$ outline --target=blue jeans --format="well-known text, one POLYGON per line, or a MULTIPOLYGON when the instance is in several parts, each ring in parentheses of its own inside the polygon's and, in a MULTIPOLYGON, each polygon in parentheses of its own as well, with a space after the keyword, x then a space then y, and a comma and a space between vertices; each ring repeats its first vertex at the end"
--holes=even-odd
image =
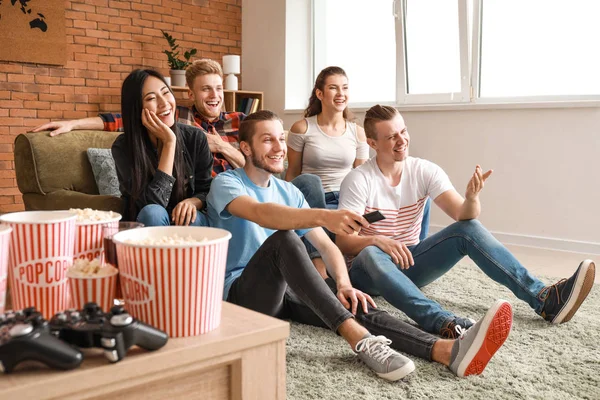
MULTIPOLYGON (((325 203, 325 207, 310 207, 313 208, 325 208, 331 210, 337 210, 339 202, 339 190, 334 192, 330 192, 324 193, 325 203)), ((307 239, 303 238, 303 241, 305 245, 310 258, 312 259, 321 257, 318 251, 307 239)), ((335 244, 336 235, 325 228, 323 228, 324 231, 335 244)))
MULTIPOLYGON (((156 204, 150 204, 142 208, 138 214, 136 221, 144 224, 144 226, 171 226, 171 219, 169 214, 165 208, 156 204)), ((196 215, 195 222, 191 222, 189 226, 208 226, 208 221, 206 215, 198 211, 196 215)))
POLYGON ((339 201, 339 191, 331 191, 333 192, 329 192, 325 193, 325 201, 326 203, 325 208, 334 210, 338 209, 339 201))
POLYGON ((317 175, 309 174, 301 174, 292 180, 291 183, 299 189, 304 196, 306 201, 311 208, 325 208, 326 206, 325 195, 322 186, 321 179, 317 175))
MULTIPOLYGON (((301 174, 292 180, 291 183, 295 185, 303 194, 308 205, 312 208, 327 208, 326 196, 323 189, 321 179, 317 175, 311 174, 301 174)), ((302 238, 304 244, 311 259, 320 257, 319 253, 309 241, 304 238, 302 238)))
MULTIPOLYGON (((414 258, 414 265, 406 270, 402 270, 392 261, 390 256, 374 245, 364 248, 354 260, 349 272, 351 280, 355 287, 372 295, 381 295, 390 303, 402 311, 421 326, 425 331, 438 334, 446 322, 455 317, 452 313, 443 309, 440 304, 426 297, 419 289, 441 277, 465 256, 469 256, 486 275, 509 289, 520 299, 527 302, 539 315, 544 303, 537 295, 545 286, 541 281, 531 275, 507 249, 477 220, 469 220, 454 223, 416 245, 408 247, 414 258)), ((468 291, 468 282, 464 286, 468 291)))
POLYGON ((431 202, 431 198, 428 198, 425 205, 423 212, 423 217, 421 227, 421 232, 419 238, 421 242, 427 238, 429 230, 430 212, 431 202))

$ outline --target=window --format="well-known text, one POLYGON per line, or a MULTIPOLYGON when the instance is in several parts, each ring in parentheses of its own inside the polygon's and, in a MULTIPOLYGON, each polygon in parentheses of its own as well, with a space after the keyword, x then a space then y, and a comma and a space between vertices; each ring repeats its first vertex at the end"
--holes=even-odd
POLYGON ((399 70, 398 103, 451 102, 468 101, 469 96, 467 28, 461 25, 461 17, 466 11, 466 1, 432 0, 401 0, 397 28, 401 33, 398 37, 399 49, 403 59, 403 68, 399 70))
POLYGON ((407 65, 407 93, 412 94, 424 94, 460 92, 461 88, 460 71, 460 52, 458 22, 458 3, 445 0, 436 0, 433 5, 431 1, 408 1, 406 5, 404 31, 407 65))
POLYGON ((373 104, 480 103, 573 100, 600 100, 600 57, 596 56, 600 31, 600 2, 594 0, 446 0, 312 0, 312 50, 313 80, 323 67, 337 65, 345 69, 349 78, 352 107, 369 106, 373 104))
POLYGON ((314 78, 326 66, 338 66, 344 69, 349 78, 350 102, 355 104, 386 103, 394 104, 396 100, 396 67, 395 20, 392 10, 393 0, 314 0, 313 16, 314 32, 314 78))
POLYGON ((600 37, 600 26, 597 21, 600 16, 600 2, 593 0, 571 0, 567 2, 555 0, 511 0, 493 1, 485 0, 482 5, 481 14, 481 66, 479 80, 479 97, 559 96, 600 94, 600 57, 598 57, 598 41, 600 37))

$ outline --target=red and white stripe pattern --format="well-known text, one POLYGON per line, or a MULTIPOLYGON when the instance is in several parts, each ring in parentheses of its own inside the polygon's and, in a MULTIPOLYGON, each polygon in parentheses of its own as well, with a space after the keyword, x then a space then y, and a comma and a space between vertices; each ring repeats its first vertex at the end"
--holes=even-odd
POLYGON ((94 302, 100 306, 104 312, 108 312, 113 305, 116 293, 116 284, 118 277, 118 270, 113 275, 92 277, 79 277, 69 276, 69 283, 71 294, 72 307, 76 309, 82 309, 85 304, 89 302, 94 302))
POLYGON ((426 203, 427 197, 419 199, 415 204, 392 210, 376 208, 367 206, 364 213, 369 213, 375 211, 380 211, 385 217, 385 219, 372 224, 360 231, 359 235, 365 236, 382 235, 399 241, 408 246, 418 244, 423 216, 423 211, 426 203))
POLYGON ((77 231, 75 239, 75 244, 74 259, 86 259, 90 261, 99 257, 101 263, 104 263, 104 252, 103 239, 106 232, 118 231, 118 220, 106 223, 77 223, 76 225, 77 231))
POLYGON ((136 318, 166 332, 171 337, 183 337, 199 335, 211 331, 219 326, 221 319, 221 309, 228 241, 221 241, 200 246, 176 248, 137 247, 116 243, 121 287, 127 310, 136 318))
POLYGON ((75 229, 75 218, 72 219, 45 223, 9 223, 13 229, 11 236, 9 278, 11 282, 13 309, 22 309, 33 306, 43 314, 44 318, 49 319, 58 312, 67 309, 70 305, 67 271, 73 264, 73 257, 75 229))
POLYGON ((9 226, 5 225, 0 225, 0 313, 4 313, 5 307, 6 297, 8 281, 8 268, 9 246, 11 235, 12 230, 9 226))

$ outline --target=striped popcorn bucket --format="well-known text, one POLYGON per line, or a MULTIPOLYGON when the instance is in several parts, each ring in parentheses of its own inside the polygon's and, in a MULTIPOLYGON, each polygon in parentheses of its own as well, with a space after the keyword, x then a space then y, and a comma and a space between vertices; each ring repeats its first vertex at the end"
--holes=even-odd
POLYGON ((14 309, 21 309, 34 306, 43 314, 44 318, 49 319, 56 313, 68 308, 70 302, 67 276, 66 272, 73 263, 73 256, 75 228, 75 214, 65 211, 28 211, 6 214, 0 217, 0 222, 6 223, 12 227, 11 240, 9 254, 9 269, 8 273, 12 291, 12 303, 14 309))
POLYGON ((118 225, 121 218, 121 214, 117 214, 113 218, 100 221, 76 221, 76 228, 75 244, 74 259, 86 259, 90 261, 99 257, 101 263, 104 263, 105 254, 103 241, 104 235, 118 230, 118 225))
POLYGON ((109 274, 96 276, 84 276, 68 272, 69 286, 70 286, 72 307, 76 309, 81 310, 86 303, 93 302, 99 305, 103 311, 108 312, 113 305, 116 293, 116 285, 118 277, 118 271, 115 267, 108 266, 111 272, 109 274))
POLYGON ((0 225, 0 314, 4 312, 7 292, 8 278, 8 268, 9 246, 11 236, 12 228, 7 225, 0 225))
POLYGON ((218 327, 220 323, 225 270, 228 245, 231 234, 225 230, 213 228, 173 226, 169 227, 149 227, 119 232, 112 237, 116 245, 121 287, 127 310, 138 319, 166 332, 171 337, 183 337, 199 335, 210 331, 218 327), (189 237, 203 241, 180 244, 144 244, 144 241, 155 240, 175 235, 185 238, 189 237))

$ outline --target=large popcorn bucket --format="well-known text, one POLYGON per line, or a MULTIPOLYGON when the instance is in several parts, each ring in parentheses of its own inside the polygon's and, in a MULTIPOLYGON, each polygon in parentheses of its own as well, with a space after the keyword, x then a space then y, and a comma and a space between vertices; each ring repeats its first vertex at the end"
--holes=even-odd
POLYGON ((107 267, 112 271, 108 274, 100 275, 83 276, 69 271, 68 276, 71 295, 72 307, 79 310, 88 302, 93 302, 99 305, 103 311, 108 312, 113 305, 116 293, 116 285, 118 277, 118 270, 113 267, 107 267))
POLYGON ((9 269, 8 274, 12 292, 12 303, 14 309, 22 309, 32 306, 36 307, 46 319, 50 319, 55 313, 69 308, 70 301, 67 274, 67 270, 73 265, 73 256, 76 214, 65 211, 28 211, 6 214, 0 217, 0 222, 6 223, 12 227, 11 240, 9 254, 9 269))
POLYGON ((112 236, 116 246, 119 268, 119 275, 126 308, 132 315, 140 320, 166 332, 171 337, 182 337, 193 336, 209 332, 219 326, 221 319, 222 298, 228 245, 231 234, 225 230, 213 228, 173 226, 169 227, 149 227, 123 231, 112 236), (176 235, 183 239, 189 237, 202 242, 190 242, 179 244, 143 244, 144 241, 155 240, 176 235))
POLYGON ((8 269, 9 249, 9 245, 11 237, 12 228, 7 225, 0 225, 0 314, 4 312, 7 293, 8 279, 8 269))
POLYGON ((105 234, 111 233, 117 231, 121 215, 117 213, 113 213, 114 217, 100 221, 76 221, 76 229, 74 259, 86 259, 89 261, 98 258, 102 264, 105 258, 104 243, 103 239, 105 234))

